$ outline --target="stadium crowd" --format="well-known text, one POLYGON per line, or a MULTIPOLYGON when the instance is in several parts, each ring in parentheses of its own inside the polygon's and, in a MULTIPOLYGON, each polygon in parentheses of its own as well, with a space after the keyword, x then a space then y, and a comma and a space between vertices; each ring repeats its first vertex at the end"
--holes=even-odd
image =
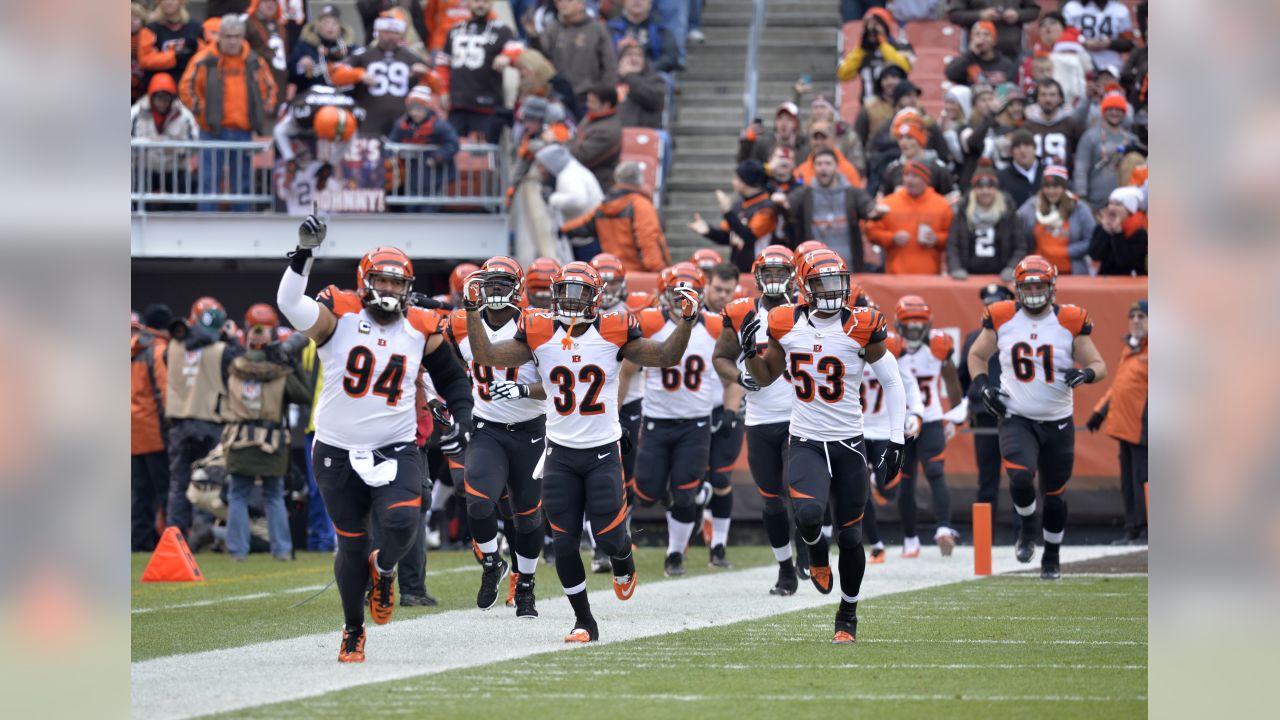
MULTIPOLYGON (((688 227, 728 252, 698 263, 711 276, 722 263, 747 274, 769 244, 795 248, 813 240, 839 253, 853 273, 1000 277, 983 295, 983 303, 1007 298, 1015 268, 1026 255, 1042 255, 1064 276, 1147 274, 1147 3, 1130 8, 1117 0, 994 0, 908 1, 842 0, 842 15, 862 21, 860 41, 839 61, 839 79, 856 82, 861 98, 856 116, 843 118, 827 92, 803 102, 815 89, 802 80, 768 125, 760 121, 741 131, 731 194, 717 190, 712 222, 695 215, 688 227), (967 48, 947 64, 943 111, 934 118, 921 105, 925 90, 911 80, 915 53, 903 25, 942 16, 966 32, 967 48)), ((159 0, 153 8, 133 4, 133 137, 150 139, 225 140, 271 137, 289 177, 310 172, 319 188, 338 167, 314 140, 340 145, 356 135, 437 148, 424 158, 440 188, 457 177, 452 162, 461 141, 497 143, 509 134, 512 160, 506 198, 515 221, 548 228, 526 273, 529 305, 549 290, 549 265, 611 254, 627 272, 664 270, 673 261, 642 164, 621 161, 623 127, 661 128, 664 107, 685 63, 685 42, 701 40, 699 0, 513 1, 517 28, 498 23, 490 0, 360 1, 358 19, 325 4, 311 17, 305 2, 270 0, 209 2, 205 21, 190 17, 184 0, 159 0), (514 104, 503 98, 503 73, 511 67, 520 75, 514 104), (362 23, 369 45, 355 48, 354 22, 362 23)), ((235 557, 258 545, 283 559, 291 554, 285 498, 308 513, 306 549, 332 550, 334 537, 309 468, 289 454, 289 428, 306 428, 318 377, 314 346, 291 337, 269 306, 253 306, 238 325, 213 298, 201 298, 183 321, 159 304, 132 318, 133 550, 150 550, 165 524, 191 531, 200 522, 235 557), (246 382, 260 387, 271 418, 229 401, 246 382), (205 349, 196 365, 171 374, 182 350, 205 349)), ((1109 395, 1088 423, 1120 441, 1128 540, 1145 538, 1146 410, 1146 301, 1131 310, 1131 340, 1109 395)), ((464 508, 450 500, 448 462, 435 450, 424 483, 432 531, 458 543, 465 538, 464 508)), ((193 171, 204 189, 249 182, 248 169, 163 149, 177 157, 159 183, 180 188, 193 171)), ((979 444, 980 485, 999 487, 999 454, 979 444)), ((434 417, 422 393, 419 445, 431 449, 434 417)), ((434 302, 454 305, 470 268, 463 264, 451 276, 453 295, 434 302)), ((404 594, 429 598, 420 584, 404 594)))

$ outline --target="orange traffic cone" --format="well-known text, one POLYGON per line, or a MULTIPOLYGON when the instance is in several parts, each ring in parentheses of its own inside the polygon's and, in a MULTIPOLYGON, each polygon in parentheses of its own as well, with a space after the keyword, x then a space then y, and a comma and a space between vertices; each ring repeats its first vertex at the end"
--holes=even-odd
POLYGON ((182 535, 176 527, 169 527, 164 532, 141 578, 141 582, 176 582, 203 581, 204 577, 182 535))

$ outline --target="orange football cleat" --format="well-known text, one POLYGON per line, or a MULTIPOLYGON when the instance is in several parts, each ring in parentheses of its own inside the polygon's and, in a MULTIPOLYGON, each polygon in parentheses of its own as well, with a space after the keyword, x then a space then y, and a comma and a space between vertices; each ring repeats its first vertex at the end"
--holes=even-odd
POLYGON ((855 642, 856 638, 848 632, 842 630, 836 632, 832 641, 833 644, 851 644, 855 642))
POLYGON ((369 595, 369 606, 371 617, 377 625, 384 625, 389 623, 392 617, 395 605, 394 589, 395 575, 383 575, 378 569, 376 560, 380 551, 376 550, 369 555, 370 575, 372 583, 372 590, 369 595))
POLYGON ((612 581, 613 589, 617 598, 622 601, 628 600, 633 596, 637 583, 637 576, 634 570, 629 576, 615 576, 612 581))
POLYGON ((365 661, 364 649, 366 637, 365 630, 362 626, 357 634, 352 634, 344 625, 338 658, 341 663, 361 663, 365 661))
POLYGON ((519 575, 517 572, 511 572, 509 576, 509 589, 505 604, 508 607, 515 607, 515 597, 516 587, 519 575))
POLYGON ((823 594, 827 594, 831 593, 833 586, 833 580, 831 566, 821 566, 813 565, 810 569, 812 583, 819 592, 823 594))
POLYGON ((575 628, 570 634, 565 637, 564 641, 566 644, 575 643, 580 643, 584 644, 592 642, 592 640, 587 630, 579 628, 575 628))
POLYGON ((883 548, 875 547, 877 548, 872 548, 867 561, 870 564, 884 564, 886 559, 887 554, 883 548))

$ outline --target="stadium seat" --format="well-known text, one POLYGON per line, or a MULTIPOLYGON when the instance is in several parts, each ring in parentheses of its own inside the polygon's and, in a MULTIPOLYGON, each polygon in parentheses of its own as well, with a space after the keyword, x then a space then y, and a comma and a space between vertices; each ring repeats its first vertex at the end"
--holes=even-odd
POLYGON ((932 49, 946 49, 958 54, 961 48, 961 29, 947 21, 921 21, 908 23, 905 28, 908 39, 917 52, 927 48, 932 49))
POLYGON ((623 129, 623 144, 620 161, 633 161, 641 163, 644 173, 644 190, 656 199, 661 182, 662 141, 658 131, 650 128, 629 127, 623 129))

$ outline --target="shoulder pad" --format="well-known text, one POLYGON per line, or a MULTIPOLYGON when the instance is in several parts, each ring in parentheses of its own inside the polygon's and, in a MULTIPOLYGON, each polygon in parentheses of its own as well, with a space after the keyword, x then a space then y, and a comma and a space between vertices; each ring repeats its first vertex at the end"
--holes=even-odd
POLYGON ((414 307, 410 307, 406 315, 406 319, 410 326, 422 333, 425 336, 442 332, 443 328, 443 324, 441 316, 437 313, 420 308, 414 307))
POLYGON ((992 329, 998 331, 1001 326, 1013 318, 1017 311, 1016 301, 1008 300, 993 303, 985 308, 982 321, 983 327, 992 329))
POLYGON ((887 335, 887 325, 884 315, 878 310, 866 307, 858 307, 850 310, 850 315, 844 325, 845 333, 863 347, 884 340, 887 335))
POLYGON ((641 333, 646 337, 650 337, 661 329, 666 324, 666 319, 660 309, 656 308, 644 308, 638 314, 638 320, 641 333))
POLYGON ((929 343, 930 350, 934 357, 941 361, 947 360, 951 355, 954 348, 954 342, 950 335, 938 330, 934 330, 930 332, 929 343))
POLYGON ((359 313, 362 309, 362 304, 355 292, 338 289, 335 285, 329 285, 317 294, 316 301, 330 310, 338 317, 347 314, 359 313))
POLYGON ((703 322, 709 335, 714 339, 718 339, 724 326, 723 320, 720 314, 703 310, 702 316, 703 322))
POLYGON ((736 331, 740 330, 748 315, 756 311, 756 304, 754 299, 750 298, 739 298, 729 303, 724 310, 722 314, 722 323, 727 325, 731 330, 736 331))
POLYGON ((1090 334, 1092 330, 1092 320, 1085 308, 1069 304, 1057 307, 1056 310, 1059 323, 1071 332, 1073 336, 1086 335, 1090 334))

